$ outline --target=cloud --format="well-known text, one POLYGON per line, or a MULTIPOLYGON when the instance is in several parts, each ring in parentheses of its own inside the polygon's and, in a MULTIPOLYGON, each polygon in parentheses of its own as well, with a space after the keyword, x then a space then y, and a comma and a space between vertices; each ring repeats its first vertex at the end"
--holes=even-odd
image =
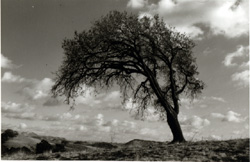
MULTIPOLYGON (((20 103, 10 102, 12 101, 6 102, 2 101, 1 104, 1 111, 3 116, 9 118, 21 119, 28 120, 37 120, 52 121, 65 120, 69 115, 66 113, 60 114, 62 115, 57 114, 53 115, 49 114, 45 115, 38 114, 34 112, 35 108, 36 107, 27 103, 20 103)), ((72 118, 77 118, 77 114, 76 116, 72 116, 72 118)))
MULTIPOLYGON (((65 131, 69 129, 71 130, 78 131, 83 131, 87 134, 84 135, 87 135, 91 136, 99 134, 104 137, 106 136, 110 136, 110 133, 120 134, 124 136, 124 134, 132 134, 136 135, 140 134, 140 129, 137 129, 137 126, 135 122, 125 120, 121 121, 117 119, 110 120, 106 121, 104 115, 100 113, 95 115, 96 116, 84 116, 79 114, 75 115, 71 115, 73 114, 69 112, 65 113, 59 115, 58 113, 56 116, 57 121, 54 121, 52 127, 56 127, 56 129, 60 129, 61 131, 65 131)), ((49 129, 53 129, 55 128, 51 128, 49 129)), ((101 137, 97 137, 98 139, 101 137)))
POLYGON ((52 79, 48 78, 44 78, 41 80, 33 79, 29 79, 22 77, 21 76, 12 74, 12 72, 6 72, 3 74, 2 81, 4 83, 16 83, 20 84, 20 88, 17 92, 21 95, 26 97, 28 99, 34 101, 38 101, 43 102, 43 105, 46 106, 56 106, 61 104, 63 99, 61 98, 63 97, 52 98, 52 96, 50 93, 51 88, 54 84, 54 82, 52 79))
POLYGON ((35 108, 26 103, 24 104, 20 104, 9 102, 8 103, 2 102, 2 114, 4 117, 11 118, 28 120, 32 120, 51 121, 58 122, 60 121, 69 122, 73 121, 71 122, 78 124, 76 123, 81 123, 85 121, 83 117, 80 115, 79 114, 73 115, 69 112, 67 112, 60 114, 39 114, 35 112, 34 113, 35 108))
POLYGON ((25 95, 28 99, 35 100, 40 100, 45 98, 48 97, 50 98, 50 90, 52 86, 54 83, 52 79, 48 78, 45 78, 41 80, 33 80, 30 84, 26 85, 23 89, 19 91, 20 94, 25 95))
POLYGON ((198 116, 194 115, 190 117, 186 117, 188 116, 181 114, 183 113, 180 113, 179 118, 180 125, 181 125, 185 127, 189 127, 189 129, 198 130, 196 129, 201 129, 206 126, 210 125, 210 121, 209 120, 205 118, 205 119, 198 116))
POLYGON ((243 121, 245 120, 240 118, 241 114, 235 113, 237 112, 229 111, 228 110, 227 114, 226 114, 224 119, 222 120, 225 121, 234 122, 238 123, 243 121))
POLYGON ((1 106, 1 111, 3 116, 7 118, 19 119, 30 120, 40 120, 44 117, 42 116, 37 114, 33 112, 35 110, 35 106, 33 106, 27 103, 20 103, 10 102, 12 101, 6 102, 2 101, 1 106))
POLYGON ((240 66, 241 69, 244 69, 249 67, 250 63, 250 61, 246 61, 248 62, 243 62, 240 66))
MULTIPOLYGON (((226 66, 230 66, 228 67, 239 65, 235 62, 233 62, 236 58, 240 58, 243 57, 245 61, 246 57, 247 58, 249 51, 248 53, 249 49, 249 46, 241 46, 243 45, 239 46, 237 50, 234 52, 227 54, 227 55, 224 60, 223 63, 226 66)), ((243 62, 243 66, 247 64, 247 62, 243 62)))
POLYGON ((84 122, 84 118, 83 116, 78 114, 74 115, 71 114, 73 113, 68 112, 64 112, 66 113, 51 115, 44 116, 40 119, 42 120, 49 121, 57 121, 55 122, 62 121, 66 122, 68 121, 72 121, 72 122, 77 124, 78 123, 82 123, 84 122))
POLYGON ((224 115, 220 113, 211 113, 211 115, 212 117, 221 119, 225 118, 225 115, 224 115))
POLYGON ((249 124, 247 122, 244 126, 244 128, 248 130, 249 128, 249 124))
POLYGON ((147 5, 148 1, 149 0, 129 0, 128 4, 127 5, 128 7, 135 8, 135 9, 142 8, 146 5, 147 5))
POLYGON ((32 121, 45 120, 44 117, 44 116, 36 114, 38 113, 31 112, 27 111, 29 112, 15 113, 4 113, 3 116, 7 118, 16 119, 28 120, 32 121))
POLYGON ((24 78, 18 75, 11 74, 13 73, 11 72, 5 72, 2 78, 2 82, 11 83, 19 83, 29 81, 24 78))
POLYGON ((10 101, 6 103, 7 102, 2 101, 1 104, 1 110, 3 114, 6 113, 17 113, 28 112, 34 109, 35 108, 27 103, 22 104, 13 102, 10 101))
POLYGON ((13 64, 12 61, 13 60, 11 60, 6 57, 1 53, 1 68, 11 69, 16 68, 19 66, 13 64))
POLYGON ((158 134, 156 130, 151 129, 147 128, 143 128, 140 130, 140 134, 143 135, 153 136, 157 136, 157 134, 158 134))
POLYGON ((24 123, 20 123, 19 126, 20 129, 26 129, 27 127, 28 126, 24 123))
POLYGON ((207 119, 202 119, 201 117, 197 116, 194 115, 192 118, 188 119, 188 121, 186 121, 192 125, 190 126, 192 126, 197 129, 200 129, 206 126, 210 125, 210 121, 207 119))
POLYGON ((103 93, 96 95, 94 95, 94 88, 90 88, 92 87, 88 88, 85 88, 85 94, 76 98, 76 104, 83 104, 89 107, 94 107, 97 109, 117 108, 121 107, 121 103, 120 92, 118 91, 112 91, 108 93, 103 93))
POLYGON ((236 86, 237 85, 240 87, 245 87, 249 86, 249 51, 249 46, 244 46, 240 45, 237 50, 227 55, 222 63, 227 67, 234 67, 241 71, 235 72, 235 73, 231 75, 232 81, 236 82, 236 86), (248 60, 248 61, 244 61, 247 60, 248 60))
POLYGON ((211 20, 211 25, 214 30, 215 35, 216 34, 224 34, 228 37, 236 37, 244 34, 248 34, 248 20, 249 18, 248 13, 248 9, 249 3, 247 0, 242 0, 237 7, 235 5, 236 1, 227 1, 222 4, 221 2, 220 6, 211 14, 211 19, 215 18, 215 20, 211 20))
POLYGON ((58 98, 48 98, 43 104, 43 106, 49 106, 47 107, 53 106, 57 106, 62 104, 62 100, 61 100, 58 98))
MULTIPOLYGON (((62 104, 65 99, 65 97, 64 96, 60 96, 56 98, 52 98, 51 89, 54 84, 53 80, 49 78, 43 78, 42 80, 32 79, 27 79, 22 77, 18 75, 15 75, 10 72, 5 72, 2 78, 2 82, 11 83, 20 83, 20 85, 22 85, 18 91, 19 94, 26 97, 28 100, 35 101, 39 103, 42 103, 43 106, 57 106, 62 104)), ((83 84, 83 89, 85 92, 85 94, 78 96, 75 100, 76 105, 82 104, 89 107, 94 107, 98 109, 119 108, 121 107, 121 103, 120 92, 118 91, 112 91, 107 93, 103 93, 96 95, 95 94, 95 89, 92 87, 87 87, 83 84)))
POLYGON ((208 107, 208 104, 212 104, 225 103, 227 102, 224 98, 215 96, 204 96, 196 99, 192 99, 184 97, 180 98, 180 102, 181 106, 187 109, 200 108, 204 108, 208 107))
POLYGON ((79 127, 80 132, 81 131, 87 131, 88 130, 85 126, 81 125, 79 127))
POLYGON ((241 114, 231 111, 229 111, 225 114, 217 113, 211 113, 211 116, 215 118, 221 119, 221 121, 228 122, 240 123, 246 120, 246 118, 241 118, 241 114))
POLYGON ((31 120, 37 120, 41 118, 41 117, 36 114, 37 113, 31 112, 22 112, 24 113, 16 114, 11 113, 13 114, 6 114, 3 116, 10 118, 18 119, 31 120))
MULTIPOLYGON (((60 96, 56 98, 52 98, 51 89, 54 84, 53 80, 49 78, 43 78, 42 80, 32 79, 27 79, 17 75, 15 75, 10 72, 5 72, 2 78, 2 82, 11 83, 18 83, 21 85, 19 90, 17 91, 20 95, 24 96, 29 100, 39 102, 37 103, 42 103, 43 106, 57 106, 63 104, 65 97, 61 96, 60 96)), ((121 103, 120 92, 118 91, 114 91, 107 93, 103 93, 96 95, 95 95, 94 91, 95 91, 93 87, 86 88, 83 84, 83 88, 85 88, 85 94, 80 96, 75 99, 77 105, 82 104, 83 104, 89 107, 93 107, 101 109, 112 108, 117 108, 121 107, 121 103)))
POLYGON ((249 86, 249 70, 244 70, 246 71, 238 72, 234 73, 231 77, 232 77, 232 80, 237 82, 238 85, 242 87, 246 87, 249 86))
POLYGON ((51 97, 50 91, 52 86, 53 86, 54 82, 53 80, 49 78, 45 78, 41 80, 33 79, 29 79, 21 77, 22 76, 12 74, 12 72, 5 72, 2 78, 2 82, 5 83, 19 83, 21 84, 26 83, 18 91, 19 94, 23 96, 25 96, 30 100, 36 101, 39 100, 42 102, 44 102, 44 106, 54 106, 58 105, 62 103, 62 97, 54 98, 51 97))
POLYGON ((219 97, 216 97, 212 96, 211 99, 217 101, 226 103, 224 102, 226 102, 223 98, 219 97))
POLYGON ((162 119, 162 114, 160 114, 159 110, 155 109, 153 105, 148 105, 146 109, 142 110, 139 109, 139 104, 134 102, 132 98, 129 98, 122 106, 122 107, 124 110, 129 111, 130 116, 138 120, 138 119, 142 119, 148 121, 158 121, 162 119))
MULTIPOLYGON (((150 15, 159 14, 164 20, 168 25, 176 27, 176 29, 182 32, 185 32, 193 38, 198 38, 205 33, 197 24, 201 23, 209 26, 211 30, 213 35, 224 35, 229 38, 232 38, 248 34, 248 0, 237 1, 215 1, 205 0, 201 1, 185 0, 161 0, 156 3, 146 3, 143 5, 139 5, 140 7, 144 7, 140 14, 145 15, 150 15)), ((129 0, 128 6, 133 8, 129 0)))

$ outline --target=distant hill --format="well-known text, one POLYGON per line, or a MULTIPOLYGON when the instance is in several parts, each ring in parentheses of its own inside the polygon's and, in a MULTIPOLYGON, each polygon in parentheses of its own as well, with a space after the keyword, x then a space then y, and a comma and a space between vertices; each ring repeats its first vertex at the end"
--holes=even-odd
POLYGON ((36 138, 30 137, 32 136, 27 136, 23 134, 19 134, 19 135, 11 139, 10 139, 3 144, 5 146, 8 148, 12 148, 10 147, 17 148, 26 147, 32 151, 35 152, 36 144, 40 142, 41 140, 36 138))

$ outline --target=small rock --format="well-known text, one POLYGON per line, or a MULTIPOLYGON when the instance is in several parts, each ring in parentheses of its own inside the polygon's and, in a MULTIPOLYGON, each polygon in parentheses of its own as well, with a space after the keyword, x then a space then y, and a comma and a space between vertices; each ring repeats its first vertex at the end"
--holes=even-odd
POLYGON ((220 156, 224 158, 227 157, 226 153, 219 153, 219 157, 220 156))

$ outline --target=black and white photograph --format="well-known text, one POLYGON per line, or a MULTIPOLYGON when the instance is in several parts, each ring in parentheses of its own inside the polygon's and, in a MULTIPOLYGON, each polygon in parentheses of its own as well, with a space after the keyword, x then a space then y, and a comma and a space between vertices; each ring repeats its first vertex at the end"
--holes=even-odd
POLYGON ((127 161, 226 161, 249 162, 249 0, 1 0, 1 49, 1 160, 34 160, 127 161))

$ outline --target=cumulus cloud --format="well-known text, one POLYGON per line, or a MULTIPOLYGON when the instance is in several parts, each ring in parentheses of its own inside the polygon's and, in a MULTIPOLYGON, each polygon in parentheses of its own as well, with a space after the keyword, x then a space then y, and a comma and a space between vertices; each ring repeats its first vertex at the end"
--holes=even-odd
POLYGON ((245 69, 249 67, 250 63, 250 61, 246 61, 248 62, 244 62, 239 66, 241 69, 245 69))
POLYGON ((126 5, 129 7, 138 9, 136 8, 143 8, 146 4, 147 6, 148 0, 129 0, 128 4, 126 5))
POLYGON ((216 96, 204 96, 196 99, 192 99, 184 97, 180 98, 180 102, 181 106, 187 109, 192 109, 196 107, 197 108, 205 108, 209 105, 207 104, 221 103, 225 103, 227 102, 224 98, 216 96))
POLYGON ((3 74, 2 81, 4 83, 17 83, 20 85, 20 89, 17 92, 23 96, 27 97, 30 100, 43 102, 43 105, 46 106, 54 106, 58 105, 62 103, 62 97, 55 98, 51 98, 50 90, 54 83, 54 81, 53 80, 49 78, 45 78, 41 80, 33 79, 29 79, 16 75, 11 72, 6 72, 3 74))
POLYGON ((18 83, 22 84, 25 83, 25 85, 17 91, 22 95, 25 96, 29 99, 32 100, 38 100, 45 99, 41 102, 44 102, 44 105, 53 106, 57 104, 59 104, 59 98, 53 99, 51 97, 50 91, 52 86, 54 83, 54 81, 53 80, 49 78, 45 78, 41 80, 33 79, 29 79, 21 77, 22 76, 12 74, 12 72, 5 72, 2 78, 2 82, 7 83, 18 83))
POLYGON ((1 68, 12 69, 13 68, 17 68, 18 66, 13 64, 12 61, 13 60, 11 60, 6 57, 1 53, 1 68))
POLYGON ((156 130, 154 130, 147 128, 143 128, 140 130, 140 134, 143 135, 156 136, 158 134, 156 130))
POLYGON ((80 132, 81 131, 87 131, 88 130, 85 126, 81 125, 79 127, 80 132))
POLYGON ((71 120, 78 119, 80 115, 76 115, 74 116, 69 113, 57 114, 50 114, 44 115, 38 114, 34 112, 35 108, 36 107, 27 103, 20 103, 10 102, 12 101, 6 102, 2 101, 1 104, 2 115, 5 117, 10 118, 20 119, 29 120, 41 120, 48 121, 71 120))
MULTIPOLYGON (((18 91, 19 94, 26 97, 28 100, 35 101, 38 103, 40 103, 44 106, 57 106, 62 104, 66 97, 60 96, 56 98, 52 98, 51 93, 51 88, 54 84, 53 80, 49 78, 43 78, 42 80, 32 79, 27 79, 17 75, 15 75, 10 72, 6 72, 3 76, 2 81, 5 82, 26 83, 22 85, 18 91)), ((119 91, 112 91, 107 93, 95 94, 95 89, 92 87, 87 87, 83 84, 83 90, 84 88, 85 92, 83 95, 79 95, 75 100, 76 105, 82 104, 86 106, 87 107, 92 107, 98 109, 113 109, 120 108, 121 106, 121 99, 120 97, 121 95, 119 91)))
POLYGON ((117 108, 121 106, 120 92, 118 91, 112 91, 108 93, 103 93, 96 95, 94 95, 94 88, 90 88, 92 87, 88 88, 85 88, 85 94, 76 98, 76 104, 83 104, 89 107, 93 107, 102 109, 103 108, 117 108))
POLYGON ((229 111, 225 114, 217 113, 211 113, 211 116, 215 118, 221 119, 221 121, 223 121, 226 122, 224 121, 231 122, 240 123, 246 120, 247 119, 240 116, 242 115, 233 111, 229 111))
POLYGON ((27 127, 28 126, 24 123, 20 123, 19 126, 20 129, 26 129, 27 127))
POLYGON ((104 115, 100 113, 96 115, 91 117, 79 115, 73 115, 70 113, 64 113, 59 119, 58 117, 59 122, 64 121, 64 123, 72 123, 71 126, 72 129, 77 130, 85 131, 88 130, 88 132, 97 133, 97 132, 110 133, 115 131, 117 133, 128 133, 139 134, 139 130, 136 129, 136 123, 131 121, 126 121, 128 120, 121 121, 117 119, 112 119, 114 120, 110 121, 105 120, 104 115))
MULTIPOLYGON (((205 0, 201 1, 185 0, 161 0, 157 3, 146 3, 144 9, 140 14, 147 15, 151 15, 158 14, 162 17, 167 24, 171 26, 175 26, 180 32, 185 32, 194 38, 200 37, 204 33, 201 28, 198 27, 197 24, 202 23, 210 27, 214 35, 222 34, 230 38, 237 37, 248 33, 248 0, 236 1, 215 1, 205 0)), ((133 8, 129 0, 128 6, 133 8)), ((143 7, 143 4, 138 6, 143 7)))
POLYGON ((210 121, 208 119, 204 119, 198 116, 193 116, 193 117, 188 120, 188 121, 191 125, 192 126, 195 128, 200 129, 206 126, 210 125, 210 121))
POLYGON ((18 75, 11 74, 13 73, 11 72, 5 72, 2 78, 2 82, 11 83, 15 83, 15 82, 19 83, 27 81, 29 81, 24 78, 18 75))
MULTIPOLYGON (((87 140, 106 141, 110 141, 112 135, 113 140, 117 140, 117 138, 118 138, 125 142, 131 136, 136 137, 134 136, 140 135, 140 131, 141 129, 137 127, 135 123, 131 121, 127 121, 125 120, 123 121, 116 119, 106 121, 105 118, 103 114, 97 114, 94 116, 88 117, 86 116, 85 120, 79 121, 83 118, 75 120, 73 120, 69 121, 68 119, 64 120, 56 121, 44 128, 40 128, 38 129, 43 129, 43 131, 51 133, 56 131, 66 136, 68 134, 67 138, 71 138, 75 140, 77 139, 80 140, 87 140), (73 129, 74 133, 72 133, 73 129)), ((145 136, 150 136, 147 134, 145 134, 145 136)))
POLYGON ((6 102, 2 101, 1 105, 2 115, 7 118, 19 119, 30 120, 40 120, 44 117, 42 116, 37 114, 33 112, 35 110, 35 106, 31 105, 27 103, 20 103, 10 102, 12 101, 6 102))
POLYGON ((245 70, 241 72, 237 72, 235 73, 231 76, 232 78, 232 80, 237 82, 237 86, 238 85, 242 87, 246 87, 249 86, 249 70, 245 70))
POLYGON ((224 119, 223 120, 223 121, 236 122, 238 123, 244 121, 244 119, 240 118, 241 114, 231 111, 228 111, 227 114, 226 114, 224 119))
POLYGON ((211 113, 211 116, 215 118, 219 118, 222 119, 226 116, 220 113, 211 113))
POLYGON ((96 122, 98 126, 100 126, 104 124, 104 121, 103 116, 104 118, 103 114, 98 114, 96 117, 96 122))
POLYGON ((8 114, 4 116, 6 117, 18 119, 32 120, 36 120, 40 118, 42 118, 35 113, 33 112, 24 112, 20 114, 8 114))
POLYGON ((78 123, 82 123, 84 121, 84 117, 81 115, 77 114, 73 115, 73 114, 69 112, 65 112, 61 114, 49 115, 45 116, 45 114, 41 119, 41 120, 54 121, 58 122, 63 121, 68 122, 66 121, 71 121, 77 124, 78 123))
POLYGON ((24 95, 29 98, 27 99, 35 100, 39 100, 43 99, 47 97, 50 97, 50 90, 52 86, 55 83, 49 78, 45 78, 41 80, 33 80, 33 82, 27 85, 21 90, 18 92, 23 95, 24 95))
MULTIPOLYGON (((15 75, 10 72, 5 72, 2 78, 2 82, 11 83, 18 83, 22 85, 18 91, 19 94, 26 97, 29 100, 38 102, 43 104, 43 106, 57 106, 62 104, 66 97, 60 96, 56 98, 52 98, 51 92, 50 92, 53 85, 54 85, 54 81, 52 79, 48 78, 44 78, 41 80, 24 78, 18 75, 15 75)), ((112 91, 107 93, 103 93, 96 95, 95 94, 95 89, 92 87, 87 87, 83 84, 83 88, 85 91, 84 95, 82 95, 78 96, 75 100, 76 105, 81 104, 83 104, 89 107, 93 107, 102 109, 113 108, 117 108, 121 107, 120 91, 112 91)))
POLYGON ((49 106, 47 107, 52 106, 57 106, 62 104, 62 99, 56 98, 48 98, 43 104, 43 106, 49 106))
POLYGON ((190 127, 190 128, 195 130, 200 129, 201 129, 206 126, 210 125, 210 121, 209 120, 205 118, 205 119, 198 116, 194 115, 190 117, 187 117, 187 116, 180 113, 179 117, 179 121, 182 126, 186 127, 190 127))
POLYGON ((223 102, 225 103, 226 101, 221 97, 216 97, 212 96, 211 99, 216 101, 223 102))
POLYGON ((136 119, 142 119, 148 121, 158 121, 162 119, 161 116, 160 112, 153 107, 155 106, 149 105, 148 105, 146 109, 142 110, 138 109, 139 106, 138 103, 135 102, 134 103, 132 98, 130 98, 124 103, 123 108, 124 110, 129 111, 129 112, 131 116, 132 117, 136 119))
POLYGON ((34 109, 35 108, 27 103, 22 104, 20 103, 10 102, 12 101, 6 102, 2 101, 1 104, 1 109, 3 114, 6 113, 17 113, 28 112, 34 109))
POLYGON ((237 85, 240 87, 245 87, 249 86, 249 61, 245 61, 248 60, 249 60, 249 46, 244 46, 240 45, 237 50, 231 53, 227 54, 227 55, 224 60, 223 63, 226 67, 234 67, 239 70, 242 70, 235 73, 231 75, 232 81, 236 82, 236 86, 237 85))
POLYGON ((28 120, 34 121, 41 120, 46 120, 46 117, 43 116, 38 114, 31 111, 30 112, 28 111, 29 112, 15 113, 3 113, 3 116, 7 118, 17 119, 28 120))
MULTIPOLYGON (((234 52, 227 54, 227 55, 224 60, 223 63, 226 66, 234 66, 239 65, 235 62, 233 62, 235 59, 243 57, 243 58, 245 61, 247 57, 249 52, 247 51, 249 51, 249 47, 247 46, 241 46, 243 45, 239 46, 237 50, 234 52)), ((246 62, 241 63, 245 65, 248 63, 246 62)))

